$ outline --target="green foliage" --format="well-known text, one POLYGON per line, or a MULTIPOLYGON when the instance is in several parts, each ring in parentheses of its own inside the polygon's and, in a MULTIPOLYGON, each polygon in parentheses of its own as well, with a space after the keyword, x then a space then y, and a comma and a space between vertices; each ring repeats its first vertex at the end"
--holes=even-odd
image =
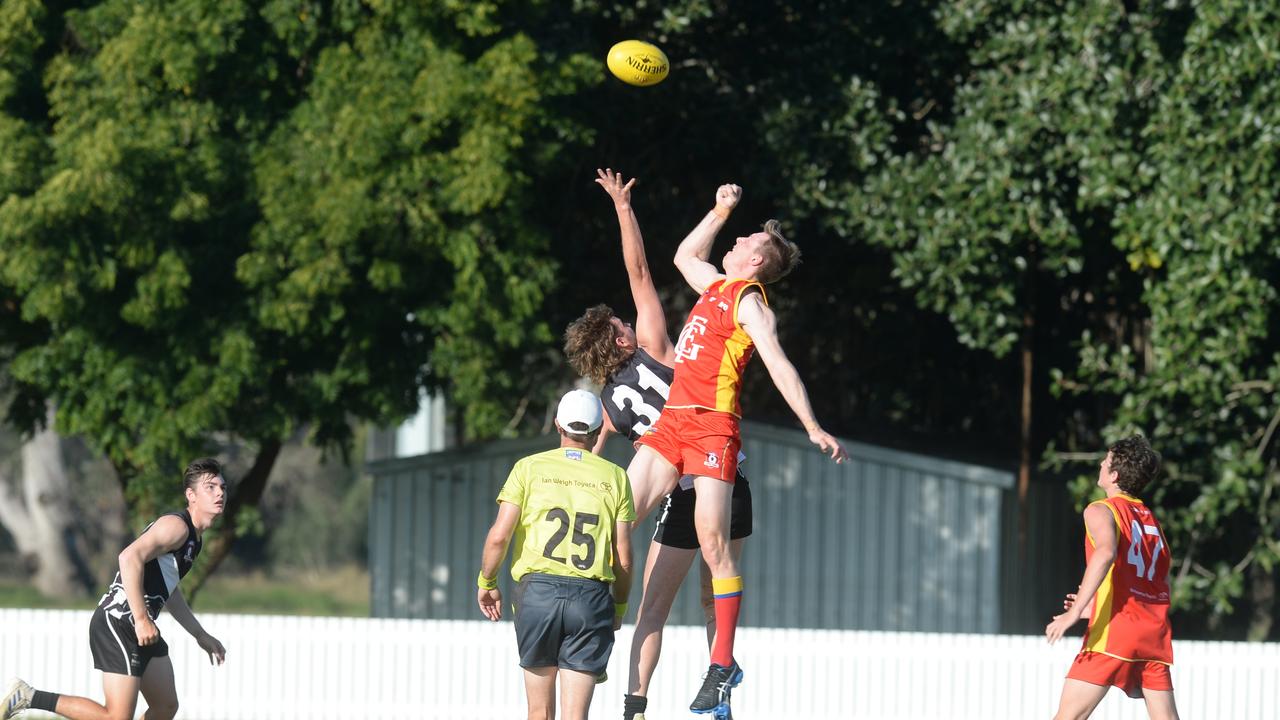
POLYGON ((1238 608, 1247 590, 1241 576, 1252 564, 1273 575, 1280 551, 1280 496, 1276 427, 1280 412, 1280 343, 1274 331, 1278 309, 1277 200, 1280 196, 1280 157, 1274 152, 1280 127, 1275 112, 1280 95, 1280 12, 1245 2, 1222 2, 1200 7, 1142 133, 1143 151, 1131 182, 1132 196, 1117 204, 1116 244, 1133 263, 1155 266, 1143 286, 1142 298, 1151 315, 1149 352, 1087 339, 1081 373, 1098 391, 1121 399, 1109 428, 1111 435, 1143 427, 1166 455, 1167 480, 1157 493, 1157 502, 1175 504, 1180 510, 1171 518, 1181 554, 1175 558, 1180 602, 1220 617, 1238 608))
MULTIPOLYGON (((420 389, 445 389, 472 438, 535 429, 549 400, 570 379, 555 349, 558 330, 592 303, 628 308, 612 212, 591 180, 598 165, 640 177, 634 200, 673 327, 691 299, 665 259, 727 180, 747 187, 727 237, 779 215, 804 249, 806 264, 770 292, 783 339, 825 423, 847 435, 1004 462, 1017 445, 1017 344, 1035 354, 1036 444, 1052 462, 1142 428, 1165 454, 1169 474, 1156 493, 1176 554, 1178 606, 1239 618, 1248 577, 1276 576, 1279 346, 1271 330, 1276 299, 1278 11, 1265 4, 1078 0, 1045 4, 1008 0, 788 3, 455 2, 420 3, 385 0, 106 0, 71 9, 27 0, 5 0, 0 18, 0 357, 13 377, 11 420, 28 428, 56 401, 61 431, 84 434, 115 464, 136 509, 159 504, 179 464, 217 439, 271 446, 304 426, 328 448, 349 447, 352 419, 395 420, 414 410, 420 389), (607 78, 600 60, 611 43, 630 36, 658 42, 674 63, 670 80, 636 90, 607 78)), ((748 374, 745 403, 754 418, 792 419, 764 372, 748 374)), ((346 510, 317 504, 302 515, 346 510)), ((236 518, 251 526, 271 513, 236 518)))
POLYGON ((0 15, 0 137, 6 149, 0 168, 0 285, 10 300, 0 313, 16 393, 10 419, 25 428, 39 421, 45 400, 56 402, 59 431, 86 435, 117 467, 135 509, 143 513, 176 499, 175 468, 210 446, 215 433, 257 444, 279 440, 305 424, 319 444, 346 447, 353 418, 390 422, 414 410, 420 386, 449 386, 473 435, 493 435, 507 425, 510 398, 526 381, 515 359, 552 339, 538 313, 556 265, 546 257, 547 233, 521 215, 536 198, 532 180, 557 162, 556 146, 574 134, 546 116, 548 102, 593 80, 573 50, 544 49, 500 19, 499 4, 353 3, 107 0, 81 9, 47 10, 40 3, 6 2, 0 15))
MULTIPOLYGON (((919 152, 887 155, 881 172, 837 190, 846 219, 833 225, 893 251, 895 275, 923 307, 946 313, 961 341, 1000 356, 1031 331, 1038 363, 1052 366, 1056 396, 1038 421, 1051 428, 1040 441, 1052 451, 1098 451, 1106 439, 1143 430, 1164 454, 1169 478, 1154 491, 1175 551, 1175 604, 1207 617, 1211 628, 1238 609, 1246 588, 1243 572, 1256 562, 1264 571, 1259 614, 1272 602, 1280 506, 1276 504, 1276 385, 1280 371, 1274 334, 1277 172, 1275 146, 1280 14, 1243 1, 1199 5, 1081 1, 1046 5, 1011 2, 958 2, 941 8, 936 19, 954 41, 968 45, 971 71, 961 77, 950 108, 919 137, 919 152)), ((855 134, 841 156, 862 157, 864 141, 855 134)))

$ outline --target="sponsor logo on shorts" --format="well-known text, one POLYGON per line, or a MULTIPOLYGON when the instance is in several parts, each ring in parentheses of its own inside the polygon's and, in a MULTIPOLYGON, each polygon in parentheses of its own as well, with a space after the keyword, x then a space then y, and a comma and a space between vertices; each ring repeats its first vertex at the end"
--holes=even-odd
POLYGON ((566 458, 573 460, 581 461, 583 456, 581 450, 566 450, 565 454, 566 458))
POLYGON ((705 463, 705 467, 716 469, 720 466, 717 454, 713 452, 708 452, 705 463))

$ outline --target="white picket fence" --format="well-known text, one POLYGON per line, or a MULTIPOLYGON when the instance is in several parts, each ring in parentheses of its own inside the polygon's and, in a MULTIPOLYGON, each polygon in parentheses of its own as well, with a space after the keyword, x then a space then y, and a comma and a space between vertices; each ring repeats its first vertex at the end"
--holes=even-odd
MULTIPOLYGON (((159 625, 170 646, 182 706, 178 716, 191 720, 319 720, 343 718, 484 720, 525 717, 522 676, 516 660, 514 630, 509 622, 391 620, 207 614, 200 619, 229 648, 226 665, 214 668, 187 635, 166 614, 159 625)), ((931 718, 989 720, 1051 717, 1079 638, 1050 647, 1037 637, 744 628, 739 631, 736 654, 747 675, 733 698, 736 719, 853 718, 861 720, 920 720, 931 718)), ((1275 720, 1280 717, 1280 645, 1175 641, 1174 686, 1182 717, 1206 720, 1275 720)), ((0 610, 0 674, 20 676, 42 689, 101 699, 100 675, 92 669, 87 638, 87 611, 0 610)), ((650 694, 649 718, 697 718, 686 709, 708 660, 703 628, 673 627, 666 632, 663 657, 650 694)), ((626 683, 631 627, 622 628, 609 668, 609 681, 598 686, 590 718, 619 718, 626 683)), ((1100 720, 1146 719, 1144 705, 1113 689, 1094 716, 1100 720)))

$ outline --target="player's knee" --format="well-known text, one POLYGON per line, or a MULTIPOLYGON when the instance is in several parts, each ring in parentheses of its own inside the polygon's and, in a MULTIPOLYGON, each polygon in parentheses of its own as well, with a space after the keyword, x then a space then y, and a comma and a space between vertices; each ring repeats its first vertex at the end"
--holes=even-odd
POLYGON ((173 720, 177 715, 179 704, 177 698, 158 702, 153 705, 149 703, 144 718, 147 720, 173 720))
POLYGON ((713 577, 722 576, 726 565, 732 563, 727 543, 717 542, 714 535, 704 539, 700 532, 699 537, 702 548, 703 558, 712 572, 713 577))

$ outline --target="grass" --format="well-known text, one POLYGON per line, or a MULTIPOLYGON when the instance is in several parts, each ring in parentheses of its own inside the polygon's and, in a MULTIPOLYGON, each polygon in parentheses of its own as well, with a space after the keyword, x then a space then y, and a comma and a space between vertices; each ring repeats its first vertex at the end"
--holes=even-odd
MULTIPOLYGON (((192 604, 197 613, 202 612, 369 617, 369 578, 366 570, 353 566, 318 572, 293 571, 268 574, 261 572, 240 575, 214 576, 200 591, 192 604)), ((95 607, 98 597, 68 600, 47 598, 28 585, 0 579, 0 607, 68 609, 90 609, 95 607)))

